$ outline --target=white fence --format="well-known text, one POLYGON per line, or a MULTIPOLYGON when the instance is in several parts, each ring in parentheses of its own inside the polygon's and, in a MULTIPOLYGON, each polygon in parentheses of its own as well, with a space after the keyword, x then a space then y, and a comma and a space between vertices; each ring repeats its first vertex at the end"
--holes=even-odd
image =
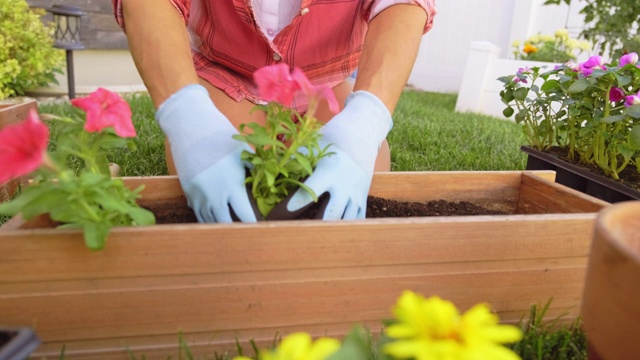
POLYGON ((507 58, 512 52, 511 45, 514 40, 522 41, 535 33, 552 34, 559 28, 566 27, 573 38, 583 29, 583 21, 578 12, 585 5, 585 0, 573 0, 570 6, 563 5, 555 6, 543 6, 544 0, 438 0, 436 6, 438 11, 433 29, 423 38, 418 57, 409 81, 410 85, 422 90, 438 92, 455 93, 460 91, 468 54, 472 43, 479 41, 490 42, 498 47, 497 54, 498 58, 507 58))

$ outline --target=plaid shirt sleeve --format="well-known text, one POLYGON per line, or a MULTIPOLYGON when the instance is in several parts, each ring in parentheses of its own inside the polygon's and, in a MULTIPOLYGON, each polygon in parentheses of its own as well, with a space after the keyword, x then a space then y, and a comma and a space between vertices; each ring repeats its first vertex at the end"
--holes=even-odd
MULTIPOLYGON (((186 25, 188 19, 189 13, 190 4, 191 0, 162 0, 165 1, 170 1, 175 8, 183 19, 186 25)), ((111 0, 115 17, 118 24, 122 29, 124 31, 126 31, 125 27, 125 23, 122 4, 122 0, 111 0)), ((160 0, 153 0, 158 1, 160 0)))
POLYGON ((393 5, 400 4, 410 4, 417 5, 421 7, 426 11, 427 15, 427 20, 423 32, 424 33, 428 32, 432 28, 433 24, 433 19, 437 12, 435 8, 435 0, 374 0, 372 7, 371 12, 368 19, 370 21, 381 12, 387 8, 393 5))

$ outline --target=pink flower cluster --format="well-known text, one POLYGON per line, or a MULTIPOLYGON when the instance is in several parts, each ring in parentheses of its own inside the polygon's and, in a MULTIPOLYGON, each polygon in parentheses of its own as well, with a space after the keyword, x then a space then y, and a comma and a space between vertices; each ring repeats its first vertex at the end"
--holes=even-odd
POLYGON ((296 94, 301 91, 306 95, 310 104, 316 103, 322 99, 327 101, 331 112, 336 113, 339 111, 339 105, 331 88, 323 85, 319 86, 314 86, 306 76, 301 69, 296 67, 291 72, 287 64, 278 64, 261 68, 254 73, 254 79, 258 87, 258 92, 263 101, 274 101, 290 108, 296 94))
MULTIPOLYGON (((637 94, 627 95, 623 89, 618 87, 612 87, 609 92, 609 99, 613 102, 625 101, 625 106, 630 107, 634 105, 640 104, 640 92, 637 94)), ((587 77, 591 75, 595 69, 607 70, 607 69, 603 62, 602 56, 593 56, 583 63, 579 63, 575 71, 580 72, 583 76, 587 77)), ((635 66, 640 68, 640 65, 638 65, 639 57, 637 53, 630 53, 622 56, 619 60, 618 66, 621 68, 627 66, 635 66)))
MULTIPOLYGON (((36 111, 32 110, 23 122, 5 127, 0 132, 0 161, 3 165, 0 169, 0 184, 4 184, 10 180, 30 173, 41 167, 48 158, 46 154, 49 137, 48 127, 41 121, 36 111)), ((84 110, 86 114, 85 130, 89 132, 99 132, 108 127, 113 127, 116 134, 122 137, 136 137, 136 132, 131 119, 132 114, 128 103, 117 94, 101 88, 84 98, 78 98, 71 101, 73 105, 84 110)))

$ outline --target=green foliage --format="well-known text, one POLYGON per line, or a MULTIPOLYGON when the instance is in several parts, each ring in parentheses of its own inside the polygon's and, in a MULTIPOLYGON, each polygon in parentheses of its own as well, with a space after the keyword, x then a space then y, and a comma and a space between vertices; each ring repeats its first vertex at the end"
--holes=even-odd
POLYGON ((262 215, 266 217, 275 206, 279 203, 289 194, 299 188, 306 189, 317 202, 316 194, 302 182, 312 173, 321 158, 328 155, 327 148, 320 148, 319 143, 320 135, 318 131, 320 124, 311 116, 300 116, 296 114, 297 122, 292 119, 292 110, 272 101, 269 105, 256 107, 265 111, 267 115, 267 122, 264 127, 256 123, 242 124, 240 128, 241 134, 233 137, 255 147, 255 153, 244 151, 242 155, 242 160, 252 165, 249 175, 246 179, 246 183, 251 184, 252 194, 262 215))
POLYGON ((587 342, 585 334, 581 327, 581 320, 579 319, 568 325, 561 326, 562 316, 546 322, 547 312, 552 300, 550 300, 541 308, 535 304, 531 306, 529 319, 520 325, 524 335, 522 341, 508 346, 513 350, 520 355, 523 360, 568 360, 587 359, 587 342))
POLYGON ((519 41, 513 42, 514 51, 513 51, 515 59, 548 62, 564 63, 570 60, 576 60, 578 55, 583 51, 589 50, 592 46, 589 42, 577 40, 569 37, 567 29, 558 29, 554 35, 544 35, 540 34, 532 36, 525 40, 522 49, 519 41))
MULTIPOLYGON (((580 36, 593 43, 596 50, 601 53, 608 53, 613 57, 617 57, 626 52, 632 52, 625 48, 624 43, 626 39, 632 39, 635 35, 634 31, 640 26, 640 2, 636 0, 586 0, 586 5, 579 13, 584 15, 585 23, 585 29, 581 32, 580 36)), ((570 4, 571 0, 546 0, 544 5, 557 5, 561 3, 570 4)))
POLYGON ((556 145, 567 148, 570 160, 577 156, 582 163, 598 165, 611 179, 618 180, 620 172, 630 164, 635 164, 640 172, 640 105, 625 106, 625 96, 635 96, 640 90, 640 69, 634 64, 628 64, 622 67, 612 64, 603 64, 590 70, 591 73, 584 73, 584 69, 575 69, 566 64, 548 72, 541 72, 541 68, 521 69, 516 74, 499 78, 504 84, 504 88, 500 93, 501 98, 506 107, 503 113, 506 117, 514 116, 517 123, 522 125, 530 145, 540 150, 546 150, 556 145), (621 99, 612 99, 612 91, 619 92, 621 99))
POLYGON ((23 95, 25 90, 55 82, 54 72, 60 72, 65 52, 53 48, 52 28, 44 25, 40 18, 44 11, 30 9, 25 0, 2 0, 0 4, 0 99, 16 95, 23 95))
POLYGON ((411 91, 406 91, 402 95, 394 113, 394 127, 387 137, 391 149, 392 171, 407 171, 518 170, 524 170, 526 163, 526 155, 518 149, 526 140, 519 125, 511 121, 506 121, 485 115, 467 112, 468 113, 455 112, 456 95, 411 91))

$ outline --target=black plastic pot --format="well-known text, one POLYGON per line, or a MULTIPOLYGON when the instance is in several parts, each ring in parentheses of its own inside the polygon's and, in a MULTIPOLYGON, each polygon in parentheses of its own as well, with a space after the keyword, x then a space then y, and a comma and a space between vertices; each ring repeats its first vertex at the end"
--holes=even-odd
POLYGON ((603 176, 593 173, 585 168, 567 161, 555 155, 534 149, 528 146, 521 146, 521 151, 525 152, 528 156, 526 170, 552 170, 556 172, 556 182, 571 188, 608 202, 613 203, 632 200, 640 200, 640 192, 630 187, 603 176))
MULTIPOLYGON (((271 211, 266 218, 259 211, 257 203, 252 194, 251 185, 247 183, 246 189, 252 208, 257 220, 260 221, 295 220, 301 217, 308 210, 312 207, 316 206, 316 210, 314 219, 322 219, 329 201, 329 193, 321 194, 318 198, 318 203, 312 203, 294 212, 287 211, 287 205, 289 201, 295 193, 295 191, 292 192, 278 204, 271 211)), ((231 216, 233 221, 238 222, 240 221, 231 208, 231 216)), ((250 175, 247 171, 247 176, 251 176, 250 175)))
POLYGON ((29 328, 0 328, 0 360, 22 360, 27 358, 37 347, 40 343, 39 339, 33 331, 29 328))

